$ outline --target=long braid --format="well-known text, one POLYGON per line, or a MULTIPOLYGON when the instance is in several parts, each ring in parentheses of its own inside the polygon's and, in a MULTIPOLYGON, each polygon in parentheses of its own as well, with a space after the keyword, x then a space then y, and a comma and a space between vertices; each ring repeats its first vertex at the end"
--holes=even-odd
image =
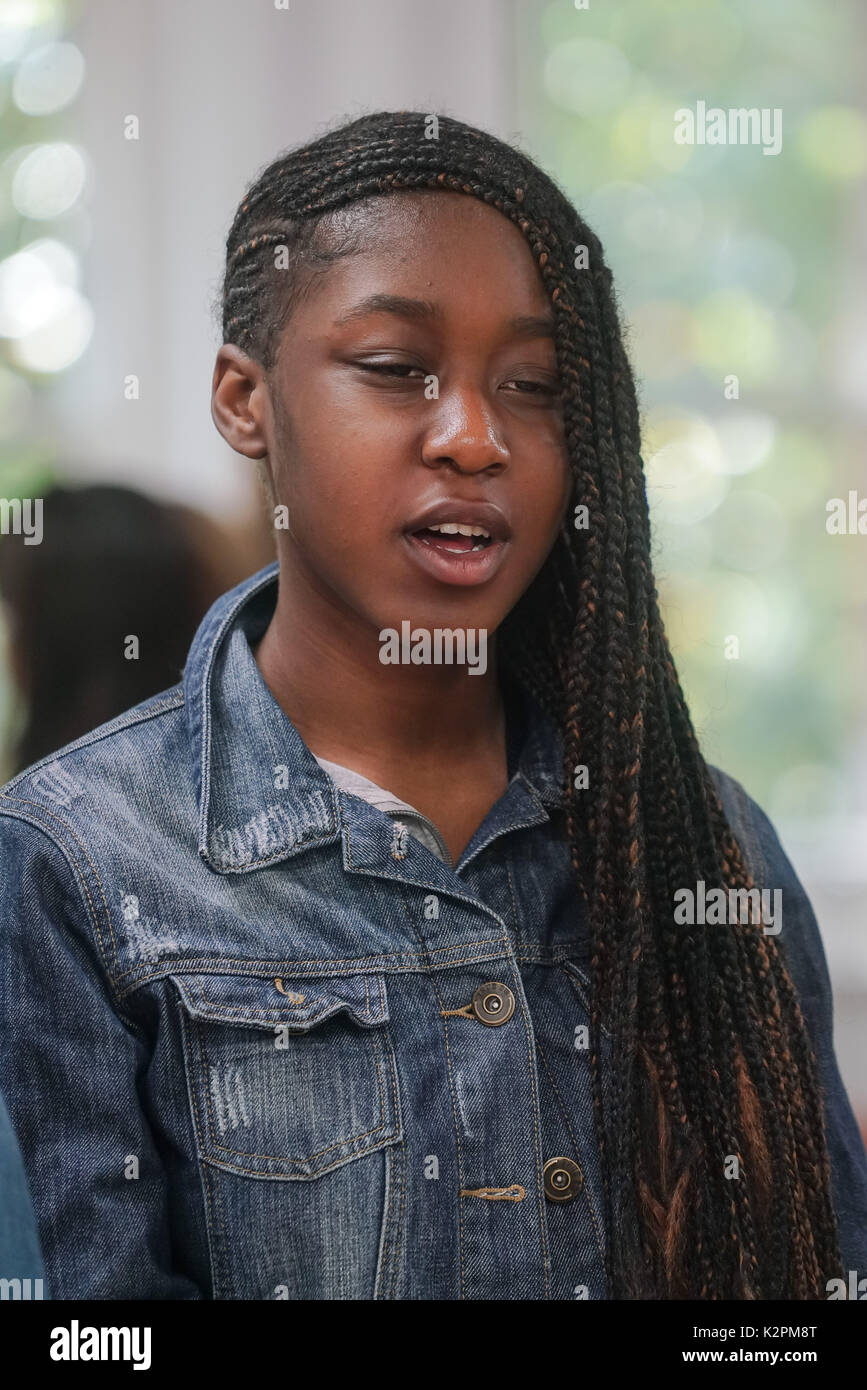
POLYGON ((434 139, 425 113, 406 111, 363 116, 274 161, 253 181, 229 230, 222 304, 223 336, 271 368, 282 327, 308 272, 326 266, 352 246, 351 220, 332 216, 358 200, 412 191, 451 191, 480 199, 511 220, 524 235, 555 313, 565 443, 572 474, 571 506, 587 507, 588 527, 578 529, 568 513, 548 560, 498 632, 502 663, 556 723, 563 737, 567 836, 577 893, 583 896, 591 938, 592 1091, 605 1187, 608 1285, 616 1298, 818 1298, 841 1267, 817 1067, 792 982, 774 938, 756 920, 710 931, 674 922, 674 892, 703 880, 708 888, 751 890, 755 885, 698 745, 663 627, 651 565, 651 542, 635 384, 625 352, 611 278, 600 243, 554 182, 525 155, 478 129, 441 115, 434 139), (612 1040, 611 1074, 604 1081, 600 1063, 602 1027, 612 1040), (587 768, 587 787, 572 782, 577 767, 587 768), (590 264, 579 269, 575 252, 586 247, 590 264), (732 1157, 740 1167, 737 1181, 726 1174, 732 1157))

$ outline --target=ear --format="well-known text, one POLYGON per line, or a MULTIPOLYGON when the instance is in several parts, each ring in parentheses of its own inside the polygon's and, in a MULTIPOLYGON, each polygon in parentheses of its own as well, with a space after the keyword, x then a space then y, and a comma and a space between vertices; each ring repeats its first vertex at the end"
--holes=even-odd
POLYGON ((268 386, 264 368, 235 345, 225 343, 218 349, 212 381, 211 414, 217 429, 235 451, 251 459, 260 459, 268 455, 272 419, 268 386))

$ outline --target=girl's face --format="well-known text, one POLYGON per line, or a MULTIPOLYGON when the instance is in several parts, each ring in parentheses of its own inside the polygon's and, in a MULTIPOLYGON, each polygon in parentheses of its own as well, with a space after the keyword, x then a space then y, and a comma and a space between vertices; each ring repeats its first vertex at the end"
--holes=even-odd
POLYGON ((370 200, 341 213, 356 248, 313 280, 282 332, 269 384, 271 410, 262 419, 276 497, 288 510, 288 530, 276 529, 282 565, 379 631, 408 619, 416 626, 477 628, 493 633, 538 572, 556 539, 570 491, 554 343, 552 309, 524 236, 507 218, 472 197, 452 193, 406 194, 370 200), (455 534, 456 525, 487 534, 455 534))

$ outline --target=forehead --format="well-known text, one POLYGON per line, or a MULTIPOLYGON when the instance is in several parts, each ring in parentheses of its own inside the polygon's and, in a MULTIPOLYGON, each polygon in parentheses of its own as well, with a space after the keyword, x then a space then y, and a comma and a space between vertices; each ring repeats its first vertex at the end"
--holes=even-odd
POLYGON ((365 197, 327 214, 321 224, 338 232, 353 233, 368 242, 388 228, 397 231, 402 228, 467 227, 473 224, 486 228, 490 235, 511 229, 522 242, 522 234, 502 213, 472 195, 441 189, 398 190, 365 197))
POLYGON ((549 302, 533 256, 523 234, 507 217, 473 196, 445 191, 412 190, 364 199, 329 215, 319 227, 316 242, 325 250, 339 253, 332 270, 344 273, 326 277, 336 292, 340 281, 347 293, 362 279, 367 281, 379 274, 418 287, 419 283, 442 294, 486 291, 508 299, 511 307, 516 299, 537 310, 549 302))

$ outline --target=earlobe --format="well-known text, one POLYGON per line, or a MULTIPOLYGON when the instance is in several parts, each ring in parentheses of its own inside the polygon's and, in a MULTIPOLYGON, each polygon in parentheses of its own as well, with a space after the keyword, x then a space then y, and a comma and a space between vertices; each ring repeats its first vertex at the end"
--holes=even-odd
POLYGON ((212 382, 211 413, 217 429, 235 451, 248 458, 261 459, 269 454, 265 427, 267 386, 262 366, 235 345, 224 343, 217 352, 212 382))

